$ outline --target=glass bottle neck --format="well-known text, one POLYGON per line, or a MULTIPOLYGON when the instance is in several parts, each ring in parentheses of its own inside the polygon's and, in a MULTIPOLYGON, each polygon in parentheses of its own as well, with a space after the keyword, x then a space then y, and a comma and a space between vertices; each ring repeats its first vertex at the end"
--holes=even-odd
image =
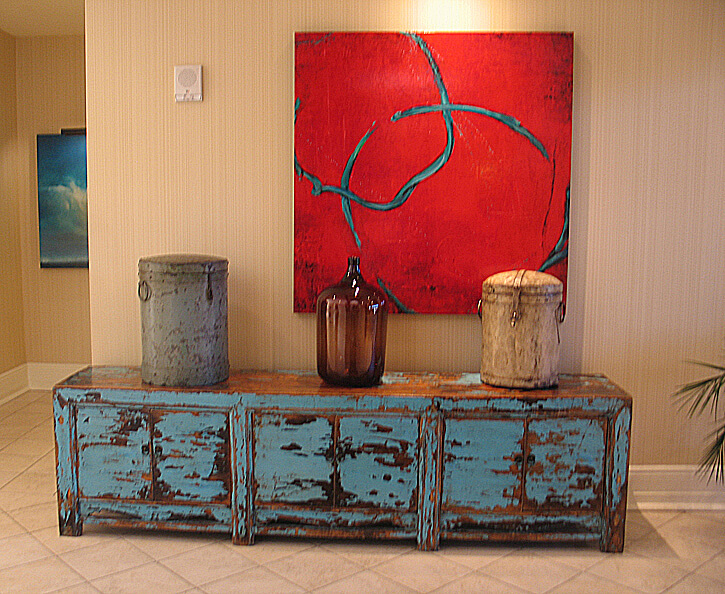
POLYGON ((348 268, 346 273, 341 282, 354 286, 364 281, 362 277, 359 264, 360 264, 360 258, 352 256, 348 258, 348 268))

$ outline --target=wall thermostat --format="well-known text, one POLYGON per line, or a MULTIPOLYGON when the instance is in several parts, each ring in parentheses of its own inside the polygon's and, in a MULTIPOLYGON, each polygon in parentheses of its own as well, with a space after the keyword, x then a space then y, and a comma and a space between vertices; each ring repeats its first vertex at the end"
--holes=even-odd
POLYGON ((174 78, 175 82, 175 99, 177 102, 188 101, 202 101, 202 69, 201 65, 183 65, 181 66, 175 66, 174 78))

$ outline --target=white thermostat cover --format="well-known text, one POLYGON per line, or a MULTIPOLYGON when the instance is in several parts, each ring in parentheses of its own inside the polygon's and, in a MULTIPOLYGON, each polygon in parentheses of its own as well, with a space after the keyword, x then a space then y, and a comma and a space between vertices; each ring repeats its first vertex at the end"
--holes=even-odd
POLYGON ((175 66, 175 72, 174 76, 175 84, 175 99, 177 102, 188 101, 202 101, 202 69, 201 65, 183 65, 181 66, 175 66))

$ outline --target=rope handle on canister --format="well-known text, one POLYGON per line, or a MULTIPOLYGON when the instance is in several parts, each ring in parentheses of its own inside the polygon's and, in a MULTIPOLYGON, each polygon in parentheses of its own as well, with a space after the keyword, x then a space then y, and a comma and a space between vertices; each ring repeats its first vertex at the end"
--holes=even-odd
POLYGON ((528 271, 525 269, 519 269, 513 283, 513 292, 512 307, 510 321, 511 326, 515 327, 521 316, 520 309, 520 304, 521 286, 524 274, 528 271))

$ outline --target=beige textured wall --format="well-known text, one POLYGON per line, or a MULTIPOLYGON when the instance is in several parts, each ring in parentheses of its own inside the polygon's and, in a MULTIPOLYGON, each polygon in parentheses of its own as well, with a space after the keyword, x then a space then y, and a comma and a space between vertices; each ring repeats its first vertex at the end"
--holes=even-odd
MULTIPOLYGON (((682 363, 685 358, 716 359, 725 347, 725 213, 723 202, 725 143, 725 4, 720 0, 642 1, 378 0, 345 3, 336 0, 205 0, 129 2, 86 0, 88 100, 92 351, 94 364, 140 364, 140 313, 135 292, 137 259, 144 255, 175 251, 219 254, 230 259, 230 357, 236 368, 314 368, 315 333, 312 316, 292 314, 292 199, 293 31, 309 30, 570 30, 575 32, 574 120, 569 304, 563 335, 563 370, 606 373, 634 395, 633 462, 638 463, 692 463, 698 459, 702 430, 686 423, 668 398, 677 384, 696 372, 682 363), (173 65, 196 63, 204 66, 204 102, 173 103, 173 65)), ((396 316, 389 325, 388 370, 476 370, 479 364, 480 330, 475 316, 396 316)))
POLYGON ((36 146, 36 134, 59 133, 61 128, 81 127, 85 126, 85 76, 84 37, 79 36, 16 37, 17 59, 17 110, 20 241, 22 256, 22 276, 26 355, 26 361, 44 363, 79 363, 90 362, 90 325, 88 271, 84 269, 40 269, 39 262, 36 146))
POLYGON ((16 106, 16 54, 15 39, 0 30, 0 80, 4 81, 0 95, 0 374, 25 362, 25 347, 23 329, 23 317, 21 255, 19 236, 19 206, 17 168, 17 129, 16 106))

